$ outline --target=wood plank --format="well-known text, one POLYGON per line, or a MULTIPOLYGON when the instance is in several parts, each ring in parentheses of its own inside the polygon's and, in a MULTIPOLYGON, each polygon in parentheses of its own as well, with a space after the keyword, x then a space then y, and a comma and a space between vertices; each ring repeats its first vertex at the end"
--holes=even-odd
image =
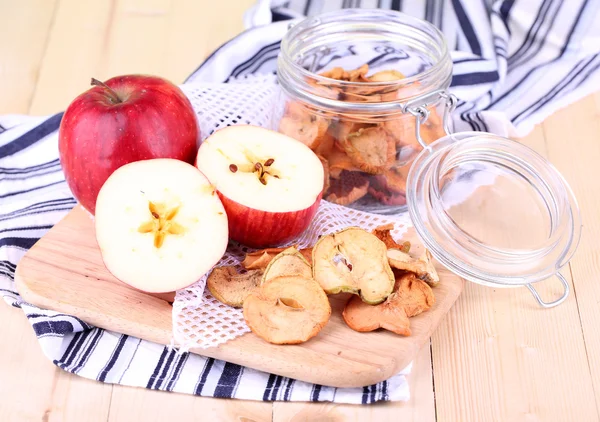
POLYGON ((436 421, 433 387, 432 381, 431 354, 429 344, 426 344, 419 352, 413 363, 412 372, 407 376, 411 397, 408 402, 388 402, 369 405, 356 405, 327 403, 273 402, 273 422, 292 422, 325 420, 330 421, 375 421, 432 422, 436 421))
POLYGON ((597 277, 600 272, 600 185, 598 181, 598 171, 600 160, 600 93, 588 96, 575 104, 558 112, 544 122, 543 126, 547 141, 549 158, 562 173, 572 188, 579 203, 584 226, 580 246, 571 263, 571 269, 581 322, 586 345, 587 359, 593 382, 596 404, 600 408, 600 322, 600 284, 597 277))
MULTIPOLYGON (((0 347, 0 372, 5 382, 0 383, 0 392, 3 404, 0 408, 0 421, 58 420, 107 420, 111 387, 81 378, 58 369, 43 354, 30 324, 20 310, 0 305, 0 318, 3 322, 0 328, 0 336, 7 347, 0 347), (66 400, 67 394, 72 400, 66 400)), ((0 1, 0 38, 11 41, 0 44, 0 56, 2 60, 0 67, 0 113, 28 113, 45 54, 49 34, 53 28, 56 2, 48 0, 24 0, 19 2, 0 1)))
POLYGON ((50 422, 75 421, 86 422, 102 422, 107 420, 111 403, 112 385, 98 382, 94 380, 86 379, 59 369, 58 372, 50 406, 45 416, 42 420, 46 420, 50 422))
POLYGON ((29 109, 39 75, 39 71, 47 44, 46 42, 53 20, 56 1, 52 0, 24 0, 17 2, 9 0, 0 0, 0 39, 4 40, 0 45, 0 109, 0 114, 27 113, 29 109))
POLYGON ((271 421, 272 405, 268 402, 261 402, 227 399, 219 399, 200 397, 182 394, 120 386, 114 386, 119 388, 114 389, 108 421, 114 422, 126 421, 130 422, 163 421, 171 420, 176 421, 189 421, 193 420, 210 421, 248 421, 261 422, 271 421))
POLYGON ((235 5, 217 4, 207 8, 205 2, 157 0, 117 0, 100 2, 72 0, 62 0, 57 10, 55 27, 48 41, 46 58, 40 71, 39 80, 31 109, 32 114, 49 114, 64 110, 75 97, 89 88, 91 76, 103 80, 113 76, 130 73, 145 73, 159 75, 179 84, 200 64, 203 59, 221 44, 239 33, 242 29, 242 13, 252 4, 254 0, 238 0, 235 5))
MULTIPOLYGON (((550 309, 540 308, 526 288, 505 289, 485 287, 469 283, 458 301, 433 336, 433 361, 437 414, 440 421, 536 420, 551 421, 578 421, 598 419, 577 307, 576 297, 572 294, 561 306, 550 309)), ((557 280, 553 279, 535 285, 543 298, 549 300, 558 296, 561 290, 557 280)), ((545 148, 542 130, 539 126, 532 134, 521 141, 543 153, 545 148)))
POLYGON ((0 382, 0 394, 2 401, 0 408, 0 421, 61 421, 65 420, 88 421, 104 421, 108 417, 111 389, 111 385, 94 382, 63 371, 54 365, 43 354, 34 332, 22 311, 2 304, 0 308, 0 320, 4 321, 0 328, 0 335, 5 346, 0 348, 0 373, 4 382, 0 382))
MULTIPOLYGON (((172 335, 171 307, 164 301, 130 288, 117 280, 106 270, 95 239, 94 226, 88 215, 78 206, 31 248, 18 264, 15 277, 17 289, 27 302, 79 317, 95 326, 168 345, 172 335)), ((462 291, 463 281, 445 269, 438 268, 441 282, 434 290, 436 302, 431 309, 411 319, 411 336, 403 337, 384 330, 362 334, 352 330, 342 320, 341 313, 348 296, 339 295, 331 296, 332 315, 328 323, 318 336, 303 344, 282 346, 272 345, 250 333, 218 346, 195 351, 201 354, 261 370, 309 382, 334 386, 351 387, 369 385, 386 379, 400 371, 413 359, 462 291)), ((412 232, 403 237, 411 242, 415 256, 420 256, 423 247, 412 232)))
POLYGON ((52 397, 58 370, 49 360, 45 358, 31 326, 21 310, 0 303, 0 335, 2 339, 2 347, 0 347, 0 371, 2 382, 0 382, 0 396, 2 400, 0 407, 0 421, 21 421, 40 420, 52 404, 52 397))

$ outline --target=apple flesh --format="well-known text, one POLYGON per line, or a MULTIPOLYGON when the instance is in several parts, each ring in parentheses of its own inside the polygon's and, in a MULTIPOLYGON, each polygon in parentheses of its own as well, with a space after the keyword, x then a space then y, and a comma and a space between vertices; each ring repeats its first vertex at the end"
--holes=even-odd
POLYGON ((178 159, 192 164, 197 152, 199 129, 195 113, 189 100, 177 86, 162 78, 143 75, 128 75, 111 78, 105 82, 91 80, 94 86, 74 99, 65 112, 59 130, 59 155, 67 183, 74 196, 87 211, 94 214, 97 195, 107 178, 118 168, 130 162, 156 158, 169 158, 178 159))
POLYGON ((194 166, 175 159, 153 159, 129 163, 116 170, 107 180, 101 189, 97 198, 95 219, 96 237, 106 268, 119 280, 137 289, 151 293, 172 292, 195 283, 219 261, 225 252, 228 241, 227 217, 225 210, 208 179, 194 166))
POLYGON ((229 224, 229 235, 231 239, 248 246, 259 248, 284 244, 296 238, 308 227, 317 211, 321 198, 324 181, 323 165, 315 153, 302 143, 281 133, 255 126, 239 125, 218 130, 206 139, 199 148, 196 164, 216 188, 227 213, 229 224))

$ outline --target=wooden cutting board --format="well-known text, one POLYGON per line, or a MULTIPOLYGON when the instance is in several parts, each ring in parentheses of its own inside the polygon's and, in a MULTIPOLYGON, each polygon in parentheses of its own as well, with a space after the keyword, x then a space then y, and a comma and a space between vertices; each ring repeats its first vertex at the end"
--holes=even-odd
MULTIPOLYGON (((172 329, 172 307, 168 301, 173 295, 160 298, 133 289, 115 279, 104 266, 95 238, 93 220, 77 205, 72 211, 31 248, 18 264, 15 278, 18 291, 26 301, 40 307, 74 315, 95 326, 166 345, 170 344, 172 329)), ((272 345, 250 333, 214 348, 190 350, 195 353, 235 363, 264 371, 313 383, 341 387, 358 387, 377 383, 396 374, 410 363, 455 302, 463 289, 464 281, 444 268, 437 267, 442 281, 434 290, 436 302, 432 309, 411 319, 412 336, 404 337, 385 331, 358 333, 348 328, 340 315, 348 295, 331 296, 332 316, 325 328, 314 338, 301 345, 272 345)), ((411 241, 416 254, 423 248, 413 232, 402 238, 411 241)))

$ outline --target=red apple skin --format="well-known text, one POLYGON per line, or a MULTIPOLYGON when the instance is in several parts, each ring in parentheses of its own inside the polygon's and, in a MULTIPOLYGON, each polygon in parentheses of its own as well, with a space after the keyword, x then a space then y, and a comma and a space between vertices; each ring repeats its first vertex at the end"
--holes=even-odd
POLYGON ((254 209, 241 204, 216 191, 225 209, 228 218, 229 238, 244 245, 255 248, 262 248, 278 246, 294 239, 307 229, 318 209, 322 194, 318 195, 313 205, 303 210, 284 212, 271 212, 254 209))
POLYGON ((106 180, 116 169, 130 162, 155 158, 174 158, 193 164, 197 153, 197 142, 200 138, 198 123, 191 103, 177 86, 162 78, 145 75, 126 75, 112 78, 104 82, 110 89, 100 86, 94 86, 74 99, 65 112, 59 130, 59 155, 67 183, 76 199, 85 209, 94 215, 96 199, 100 189, 106 180))

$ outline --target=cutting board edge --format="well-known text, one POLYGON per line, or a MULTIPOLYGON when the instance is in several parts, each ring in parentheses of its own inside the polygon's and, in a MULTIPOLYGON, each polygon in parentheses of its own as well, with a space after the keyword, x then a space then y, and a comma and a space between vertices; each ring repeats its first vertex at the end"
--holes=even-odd
MULTIPOLYGON (((399 373, 415 358, 418 353, 431 337, 431 336, 423 336, 419 344, 415 344, 413 353, 395 358, 387 365, 379 367, 379 371, 375 370, 344 374, 341 379, 326 375, 320 377, 308 376, 303 376, 300 371, 296 372, 292 370, 274 371, 266 365, 251 365, 254 369, 311 383, 340 388, 358 388, 374 384, 386 380, 399 373)), ((66 309, 61 306, 55 306, 55 301, 37 293, 29 287, 21 269, 17 266, 15 274, 15 285, 19 293, 25 301, 33 305, 58 312, 65 312, 73 315, 94 326, 104 329, 111 330, 113 318, 107 319, 104 324, 101 319, 91 318, 87 315, 82 315, 79 307, 71 307, 67 305, 70 309, 66 309)), ((190 352, 199 355, 226 361, 244 366, 249 366, 244 360, 224 355, 218 346, 213 348, 203 349, 191 348, 190 352)), ((165 338, 150 338, 146 335, 144 340, 151 341, 166 346, 170 343, 169 339, 171 335, 165 331, 165 338)), ((122 330, 124 335, 139 336, 139 331, 137 334, 133 328, 122 330)), ((432 333, 436 330, 441 320, 439 320, 436 325, 432 327, 432 333)), ((27 264, 29 257, 23 257, 21 261, 27 264)), ((460 291, 456 297, 460 296, 460 291)))
MULTIPOLYGON (((388 379, 400 372, 410 363, 429 338, 423 338, 422 344, 415 346, 413 354, 400 357, 390 361, 388 365, 379 366, 378 370, 363 371, 358 373, 343 373, 342 377, 332 377, 330 373, 315 377, 311 372, 308 376, 303 376, 301 370, 295 371, 296 366, 289 370, 274 370, 266 363, 262 365, 252 365, 253 369, 302 381, 331 387, 346 388, 358 388, 374 384, 388 379)), ((64 312, 79 318, 89 324, 102 329, 113 330, 115 318, 101 319, 92 317, 79 307, 62 304, 56 307, 56 301, 39 294, 30 288, 18 265, 15 274, 15 285, 18 292, 26 302, 39 307, 57 312, 64 312)), ((199 355, 226 361, 244 366, 249 366, 247 362, 243 359, 227 356, 218 347, 203 349, 191 348, 190 352, 199 355)), ((151 338, 144 335, 143 340, 151 341, 166 346, 170 344, 169 338, 170 334, 165 331, 165 338, 151 338)), ((126 325, 123 334, 139 337, 139 333, 126 325)), ((27 263, 28 259, 24 256, 21 262, 27 263)))

